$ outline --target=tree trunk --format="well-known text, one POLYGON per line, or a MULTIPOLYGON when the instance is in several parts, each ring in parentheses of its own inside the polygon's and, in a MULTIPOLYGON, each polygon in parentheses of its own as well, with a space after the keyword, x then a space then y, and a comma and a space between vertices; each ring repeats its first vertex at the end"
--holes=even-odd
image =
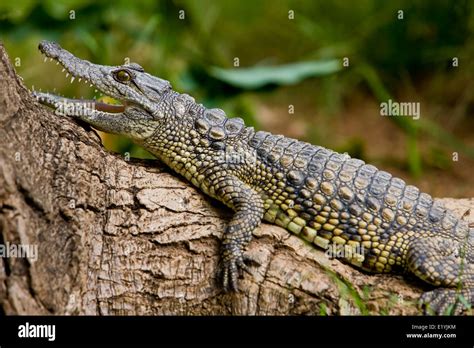
MULTIPOLYGON (((0 45, 0 244, 6 257, 0 259, 0 308, 6 314, 87 314, 91 315, 232 314, 250 315, 255 314, 355 314, 362 313, 417 314, 415 301, 424 289, 419 281, 392 275, 366 275, 339 261, 328 259, 323 251, 315 249, 279 227, 264 224, 254 234, 247 252, 262 264, 252 269, 252 274, 243 274, 240 293, 224 293, 215 278, 219 257, 220 238, 231 213, 222 205, 209 199, 171 172, 160 161, 125 160, 120 156, 105 151, 97 134, 89 127, 59 116, 36 102, 23 85, 10 64, 4 48, 0 45), (30 253, 27 257, 15 257, 14 250, 20 246, 29 247, 30 253)), ((473 200, 445 200, 460 214, 474 205, 473 200)))

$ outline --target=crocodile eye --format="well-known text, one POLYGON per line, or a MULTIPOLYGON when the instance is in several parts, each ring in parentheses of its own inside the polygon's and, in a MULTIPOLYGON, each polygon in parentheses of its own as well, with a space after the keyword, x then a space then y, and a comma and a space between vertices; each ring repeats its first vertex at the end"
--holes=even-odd
POLYGON ((130 74, 130 73, 125 70, 120 70, 114 73, 114 75, 116 80, 120 82, 127 82, 131 80, 132 78, 130 74))

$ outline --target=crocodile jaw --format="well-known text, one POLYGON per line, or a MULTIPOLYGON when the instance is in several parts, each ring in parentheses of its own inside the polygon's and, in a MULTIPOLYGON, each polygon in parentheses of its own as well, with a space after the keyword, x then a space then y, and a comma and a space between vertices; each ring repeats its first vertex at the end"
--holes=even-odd
POLYGON ((85 60, 79 59, 66 50, 62 49, 56 42, 41 41, 38 47, 40 51, 45 57, 45 63, 49 57, 49 61, 56 61, 56 65, 61 65, 66 76, 71 75, 71 83, 75 80, 83 82, 90 87, 94 87, 101 92, 118 100, 123 105, 117 105, 100 102, 94 100, 72 99, 77 102, 85 106, 90 105, 92 110, 96 110, 111 113, 119 113, 125 111, 127 102, 119 97, 110 92, 110 88, 104 88, 104 82, 98 84, 97 81, 107 81, 106 75, 110 72, 112 67, 97 65, 85 60))

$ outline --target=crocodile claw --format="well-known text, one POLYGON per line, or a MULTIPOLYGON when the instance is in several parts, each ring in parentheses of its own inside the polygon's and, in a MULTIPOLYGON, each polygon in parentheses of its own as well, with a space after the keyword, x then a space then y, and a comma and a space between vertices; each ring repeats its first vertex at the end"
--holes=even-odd
POLYGON ((242 255, 242 256, 223 261, 219 268, 218 277, 222 283, 223 287, 226 292, 234 292, 238 291, 238 279, 243 277, 243 271, 251 275, 251 267, 257 267, 261 264, 252 257, 246 255, 242 255))

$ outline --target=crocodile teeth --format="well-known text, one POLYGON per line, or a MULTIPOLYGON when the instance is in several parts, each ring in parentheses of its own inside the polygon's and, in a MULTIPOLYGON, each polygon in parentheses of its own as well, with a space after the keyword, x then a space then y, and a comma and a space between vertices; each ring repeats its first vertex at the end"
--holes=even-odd
POLYGON ((76 77, 72 76, 70 82, 70 83, 74 83, 73 82, 75 78, 76 77))
POLYGON ((50 61, 53 61, 52 57, 51 59, 50 57, 50 61))
POLYGON ((65 68, 63 68, 62 71, 63 73, 65 70, 65 68))
POLYGON ((56 61, 56 65, 59 65, 59 61, 56 61))
POLYGON ((90 83, 90 87, 93 87, 92 83, 91 85, 90 83))
POLYGON ((82 79, 80 78, 79 77, 78 82, 81 82, 82 79))
POLYGON ((44 62, 48 61, 47 60, 47 57, 44 57, 44 62))
POLYGON ((70 76, 69 75, 69 73, 66 73, 66 77, 70 76))

